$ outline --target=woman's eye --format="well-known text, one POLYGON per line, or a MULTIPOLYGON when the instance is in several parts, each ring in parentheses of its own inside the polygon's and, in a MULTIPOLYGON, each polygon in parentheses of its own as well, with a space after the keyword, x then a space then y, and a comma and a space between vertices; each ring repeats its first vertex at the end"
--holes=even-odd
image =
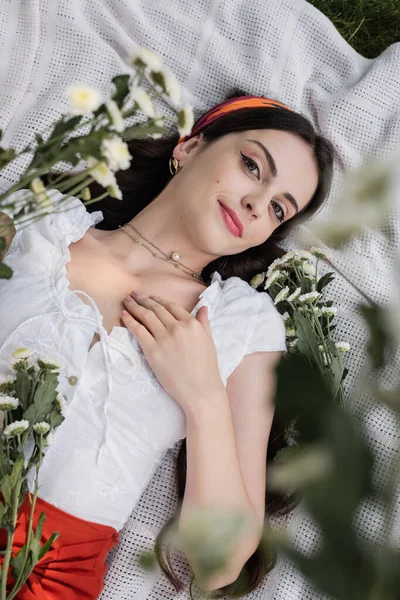
POLYGON ((250 166, 256 167, 259 177, 258 175, 257 179, 260 179, 260 170, 256 162, 251 159, 243 154, 242 152, 241 154, 242 158, 248 169, 251 173, 253 173, 255 172, 251 170, 250 166))
POLYGON ((280 222, 281 223, 283 223, 285 215, 283 210, 281 206, 277 203, 275 201, 271 201, 271 204, 276 205, 279 209, 281 212, 281 216, 279 216, 279 211, 277 212, 273 209, 275 213, 276 216, 280 222))

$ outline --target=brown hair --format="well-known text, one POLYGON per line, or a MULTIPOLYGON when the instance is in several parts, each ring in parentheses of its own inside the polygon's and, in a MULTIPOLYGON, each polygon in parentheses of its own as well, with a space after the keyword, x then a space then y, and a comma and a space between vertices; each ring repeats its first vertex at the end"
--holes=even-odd
MULTIPOLYGON (((209 144, 225 135, 246 130, 271 129, 286 131, 303 139, 311 148, 318 171, 318 186, 307 206, 289 220, 281 224, 263 244, 248 249, 239 254, 220 257, 205 266, 201 274, 205 283, 209 284, 212 274, 216 269, 224 280, 235 275, 248 282, 257 274, 266 271, 271 262, 287 252, 279 244, 295 225, 308 219, 322 206, 330 191, 332 179, 334 148, 326 138, 316 133, 310 121, 298 113, 279 108, 245 108, 222 116, 202 130, 204 143, 209 144)), ((159 194, 173 177, 169 170, 169 160, 179 138, 178 133, 157 140, 150 138, 128 140, 128 147, 133 158, 129 169, 116 174, 118 184, 123 194, 123 202, 108 197, 86 207, 89 212, 101 209, 105 219, 96 226, 100 229, 112 230, 132 219, 159 194)), ((266 575, 274 568, 277 557, 272 548, 268 552, 260 545, 245 564, 238 579, 233 583, 213 593, 216 598, 228 597, 238 598, 256 589, 266 575)), ((179 518, 179 509, 166 523, 156 538, 155 551, 159 565, 178 592, 184 587, 173 571, 170 561, 170 549, 167 544, 167 562, 163 559, 162 551, 163 539, 169 525, 179 518)), ((265 499, 266 516, 274 514, 286 515, 297 505, 294 496, 282 496, 268 489, 268 477, 265 499)), ((279 450, 287 446, 284 434, 287 423, 277 423, 274 417, 268 444, 266 469, 279 450)), ((182 440, 176 464, 176 482, 179 502, 183 501, 186 479, 186 441, 182 440)), ((104 189, 95 182, 90 186, 93 198, 104 193, 104 189)), ((243 90, 234 89, 226 99, 247 95, 243 90)))

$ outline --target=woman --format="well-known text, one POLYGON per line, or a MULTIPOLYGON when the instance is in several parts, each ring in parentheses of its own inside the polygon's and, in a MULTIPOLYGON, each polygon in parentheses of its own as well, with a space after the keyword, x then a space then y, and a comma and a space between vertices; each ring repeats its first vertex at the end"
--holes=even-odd
MULTIPOLYGON (((40 475, 40 501, 36 509, 47 513, 43 541, 56 529, 61 532, 50 553, 38 564, 18 597, 25 600, 36 598, 96 598, 102 588, 106 555, 169 447, 187 437, 187 482, 180 477, 180 498, 185 494, 181 516, 192 503, 232 505, 253 517, 254 528, 228 569, 202 587, 232 591, 241 569, 248 570, 247 592, 256 586, 270 567, 257 549, 265 510, 263 462, 273 415, 272 396, 274 366, 286 348, 283 322, 268 293, 257 293, 248 282, 283 252, 277 244, 292 225, 315 213, 330 191, 333 151, 329 142, 316 134, 308 120, 277 101, 241 94, 213 108, 199 119, 187 139, 133 140, 129 143, 133 159, 130 171, 117 174, 125 201, 95 203, 90 214, 76 198, 67 212, 53 214, 16 233, 5 257, 15 273, 10 281, 1 281, 5 327, 1 332, 0 373, 5 372, 10 352, 23 345, 59 358, 61 365, 59 390, 66 402, 65 420, 58 429, 53 444, 47 449, 40 475), (246 406, 238 400, 247 382, 246 406), (134 288, 143 293, 127 300, 134 288)), ((181 446, 180 468, 184 474, 186 445, 181 446)), ((17 535, 23 539, 23 510, 17 535)))

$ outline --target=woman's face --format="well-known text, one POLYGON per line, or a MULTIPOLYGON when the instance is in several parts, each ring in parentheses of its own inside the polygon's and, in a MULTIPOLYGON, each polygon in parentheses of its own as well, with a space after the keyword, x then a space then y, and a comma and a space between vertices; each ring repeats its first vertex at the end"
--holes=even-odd
POLYGON ((277 130, 248 130, 226 135, 205 148, 201 134, 177 145, 172 153, 179 163, 179 171, 173 180, 175 189, 185 204, 185 212, 189 211, 193 226, 207 232, 209 243, 219 240, 219 255, 235 254, 263 243, 280 224, 289 220, 307 205, 315 192, 318 182, 318 171, 309 146, 301 139, 290 133, 277 130), (243 229, 239 238, 228 229, 218 200, 234 211, 242 223, 243 229), (296 206, 289 200, 290 196, 294 199, 296 206))

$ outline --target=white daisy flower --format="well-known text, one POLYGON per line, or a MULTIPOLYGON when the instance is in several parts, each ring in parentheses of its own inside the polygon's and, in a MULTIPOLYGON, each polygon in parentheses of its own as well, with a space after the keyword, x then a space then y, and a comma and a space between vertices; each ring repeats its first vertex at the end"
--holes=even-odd
POLYGON ((0 410, 5 411, 12 410, 16 409, 19 405, 19 401, 17 398, 7 395, 0 395, 0 410))
POLYGON ((321 307, 321 313, 327 316, 334 316, 337 312, 338 309, 335 307, 329 307, 323 306, 325 307, 321 307))
MULTIPOLYGON (((157 112, 154 118, 154 125, 156 125, 158 127, 164 127, 164 120, 161 114, 157 112)), ((159 139, 161 138, 163 134, 161 133, 151 133, 153 134, 148 134, 154 139, 159 139)))
POLYGON ((277 268, 282 264, 282 260, 281 258, 277 258, 271 263, 267 270, 267 274, 266 272, 267 278, 268 278, 276 268, 277 268))
POLYGON ((314 267, 310 264, 306 262, 303 262, 302 268, 305 275, 309 275, 314 276, 315 272, 315 267, 314 267))
POLYGON ((102 93, 99 89, 83 84, 73 84, 68 87, 65 93, 70 103, 70 112, 74 115, 89 116, 100 107, 103 101, 102 93))
POLYGON ((12 389, 14 384, 16 380, 14 376, 12 375, 8 375, 6 376, 0 377, 0 393, 7 394, 14 393, 12 389))
POLYGON ((43 421, 42 422, 38 422, 33 425, 33 429, 36 434, 40 435, 44 435, 48 433, 50 429, 50 426, 47 422, 43 421))
POLYGON ((145 90, 139 87, 135 87, 130 90, 129 96, 138 106, 141 111, 147 116, 151 118, 155 117, 155 109, 152 103, 151 99, 145 90))
POLYGON ((251 287, 255 288, 259 287, 264 280, 265 276, 265 272, 264 272, 256 274, 251 280, 250 283, 251 287))
POLYGON ((112 136, 114 137, 102 141, 100 148, 101 153, 108 163, 109 168, 113 171, 125 170, 129 168, 132 157, 129 152, 128 145, 117 136, 112 136))
POLYGON ((341 353, 344 353, 348 351, 351 347, 351 346, 349 343, 345 342, 338 342, 335 344, 341 353))
POLYGON ((108 100, 105 104, 109 116, 112 124, 111 128, 120 133, 124 131, 124 119, 120 110, 117 104, 114 100, 108 100))
POLYGON ((285 286, 277 295, 274 300, 274 304, 276 305, 278 303, 284 300, 288 296, 289 292, 290 291, 288 286, 285 286))
POLYGON ((310 253, 314 256, 321 259, 326 258, 327 258, 327 256, 323 250, 323 249, 314 246, 310 248, 310 253))
POLYGON ((276 270, 272 272, 272 273, 267 279, 265 282, 264 287, 264 289, 268 289, 280 276, 280 271, 278 270, 276 270))
POLYGON ((289 319, 290 321, 291 317, 287 311, 284 314, 283 312, 282 318, 285 324, 289 319))
POLYGON ((290 341, 288 342, 288 346, 291 348, 293 348, 297 346, 299 339, 299 338, 294 339, 296 340, 290 341))
POLYGON ((296 251, 298 256, 301 258, 305 258, 304 259, 313 261, 314 259, 314 255, 309 251, 300 249, 296 251))
POLYGON ((152 71, 157 71, 162 70, 164 66, 163 62, 161 58, 157 53, 152 50, 145 48, 140 47, 131 51, 127 58, 127 62, 133 66, 141 68, 148 68, 152 71))
POLYGON ((12 423, 11 423, 5 427, 3 432, 5 436, 9 437, 13 437, 19 435, 20 435, 26 431, 29 427, 29 421, 25 420, 19 420, 21 421, 16 421, 12 423))
POLYGON ((185 137, 190 134, 194 124, 194 120, 193 107, 189 105, 184 105, 178 113, 177 117, 178 119, 178 131, 181 137, 185 137))
POLYGON ((43 441, 43 447, 46 447, 51 445, 54 441, 54 435, 53 431, 50 431, 43 441))
POLYGON ((123 198, 122 192, 117 184, 110 186, 107 189, 108 193, 110 197, 115 198, 119 200, 122 200, 123 198))
POLYGON ((279 271, 279 278, 280 278, 284 279, 283 278, 291 276, 290 275, 290 273, 286 270, 281 270, 283 271, 279 271))
POLYGON ((321 296, 321 293, 316 291, 314 291, 312 292, 306 293, 299 296, 299 302, 304 303, 302 302, 313 301, 321 296))
POLYGON ((178 81, 172 71, 168 67, 164 67, 162 73, 164 77, 165 89, 166 93, 175 105, 179 105, 181 98, 181 92, 178 81))
POLYGON ((25 359, 31 356, 34 351, 34 350, 29 348, 23 347, 16 349, 12 354, 11 353, 12 358, 19 360, 25 359))
POLYGON ((89 175, 96 181, 101 185, 106 188, 113 185, 117 185, 114 173, 113 173, 105 162, 101 162, 90 156, 87 160, 88 167, 90 171, 89 175))
POLYGON ((287 338, 288 337, 294 337, 296 336, 296 332, 295 328, 291 327, 289 327, 285 329, 287 338))
POLYGON ((49 371, 59 371, 62 367, 61 363, 52 357, 45 357, 41 356, 36 359, 37 363, 40 368, 46 369, 49 371))
POLYGON ((287 299, 287 300, 291 302, 298 298, 301 292, 301 288, 298 287, 287 299))
POLYGON ((47 192, 46 188, 40 178, 36 178, 31 181, 29 188, 33 192, 36 204, 37 210, 47 212, 45 213, 50 213, 54 211, 54 206, 51 200, 46 192, 47 192))
POLYGON ((63 398, 58 392, 54 402, 56 406, 56 407, 63 416, 66 409, 66 403, 64 398, 63 398))

